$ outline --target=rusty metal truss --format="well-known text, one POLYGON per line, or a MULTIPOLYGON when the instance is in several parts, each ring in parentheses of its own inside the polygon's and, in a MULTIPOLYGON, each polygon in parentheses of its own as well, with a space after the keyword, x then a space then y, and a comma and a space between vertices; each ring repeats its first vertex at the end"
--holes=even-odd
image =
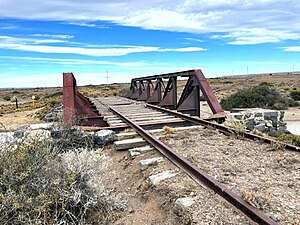
POLYGON ((64 124, 76 124, 88 126, 108 126, 108 124, 104 121, 102 116, 99 115, 96 108, 90 101, 90 100, 79 92, 77 90, 76 80, 73 73, 63 73, 63 93, 64 115, 64 124))
POLYGON ((140 101, 144 101, 150 104, 157 105, 161 107, 173 110, 177 110, 179 112, 200 117, 200 90, 207 102, 213 114, 211 117, 222 121, 225 117, 224 112, 205 77, 200 69, 192 70, 180 72, 165 74, 136 78, 132 79, 129 94, 125 97, 140 101), (183 77, 188 78, 187 82, 178 101, 177 96, 178 89, 177 85, 178 81, 177 77, 183 77))

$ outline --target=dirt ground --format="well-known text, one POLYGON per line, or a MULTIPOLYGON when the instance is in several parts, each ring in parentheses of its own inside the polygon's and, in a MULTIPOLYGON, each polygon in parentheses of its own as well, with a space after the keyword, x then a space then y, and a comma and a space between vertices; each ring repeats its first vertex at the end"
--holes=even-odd
POLYGON ((56 88, 36 88, 18 89, 0 90, 0 105, 15 104, 14 101, 10 101, 4 100, 4 97, 8 96, 12 98, 14 96, 16 96, 18 100, 18 103, 22 103, 31 102, 32 96, 37 96, 41 98, 47 95, 50 95, 57 92, 62 91, 62 88, 58 88, 60 87, 56 88))
POLYGON ((251 225, 255 224, 233 207, 213 192, 204 187, 200 186, 183 172, 166 159, 162 162, 147 166, 140 166, 139 161, 145 159, 161 156, 157 151, 153 151, 131 158, 127 151, 117 151, 107 148, 107 155, 111 158, 106 179, 106 186, 125 195, 129 203, 129 212, 112 224, 137 225, 143 224, 148 225, 168 225, 191 224, 198 224, 202 225, 211 224, 246 224, 251 225), (155 174, 168 170, 178 174, 174 177, 161 182, 155 186, 150 185, 148 177, 155 174), (190 197, 194 199, 195 203, 189 208, 181 208, 175 203, 178 198, 190 197))
POLYGON ((300 224, 300 200, 298 197, 300 194, 299 185, 300 187, 300 168, 299 164, 300 160, 300 153, 286 150, 282 150, 280 146, 272 146, 249 140, 237 138, 233 136, 227 136, 215 130, 203 128, 192 131, 182 132, 170 135, 165 139, 165 143, 181 155, 182 155, 197 166, 241 196, 249 202, 270 216, 280 224, 300 224))
POLYGON ((139 224, 148 225, 178 225, 182 224, 172 212, 162 210, 162 197, 157 192, 153 190, 147 182, 147 178, 143 172, 142 172, 137 160, 131 160, 127 151, 114 151, 111 146, 106 148, 107 154, 111 160, 107 168, 106 179, 102 181, 106 187, 119 193, 123 193, 126 197, 128 201, 128 214, 124 215, 112 224, 125 225, 141 225, 139 224))
POLYGON ((0 121, 1 125, 0 128, 0 132, 5 130, 8 131, 14 131, 19 129, 25 126, 33 124, 41 123, 44 122, 37 118, 35 114, 39 109, 33 109, 35 110, 21 112, 17 112, 6 114, 0 116, 0 121))

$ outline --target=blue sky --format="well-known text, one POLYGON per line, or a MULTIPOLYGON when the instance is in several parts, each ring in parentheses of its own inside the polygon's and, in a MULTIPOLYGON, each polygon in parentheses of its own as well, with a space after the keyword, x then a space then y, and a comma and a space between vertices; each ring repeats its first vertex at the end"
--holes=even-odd
POLYGON ((107 83, 107 71, 109 76, 109 83, 118 82, 128 82, 134 77, 179 71, 196 68, 201 68, 206 77, 212 77, 236 74, 243 74, 252 73, 274 72, 300 70, 300 1, 257 0, 249 1, 227 0, 180 0, 157 0, 153 1, 137 0, 126 1, 122 0, 85 0, 62 0, 58 1, 42 0, 0 0, 0 87, 25 87, 62 86, 62 72, 74 72, 79 85, 107 83))

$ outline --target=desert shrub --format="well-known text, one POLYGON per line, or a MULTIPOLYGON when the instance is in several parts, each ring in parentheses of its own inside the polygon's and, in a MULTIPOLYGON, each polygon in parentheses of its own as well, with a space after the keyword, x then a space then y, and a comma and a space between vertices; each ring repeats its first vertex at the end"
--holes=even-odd
POLYGON ((49 98, 62 96, 63 94, 63 92, 61 91, 60 91, 50 94, 45 95, 44 98, 49 98))
POLYGON ((2 98, 6 101, 10 101, 11 98, 12 97, 7 95, 2 98))
POLYGON ((288 134, 282 134, 284 135, 279 135, 281 136, 277 137, 277 140, 282 142, 298 146, 300 146, 300 135, 288 134))
POLYGON ((73 143, 71 133, 78 139, 81 132, 70 129, 56 139, 47 138, 47 139, 37 136, 25 138, 22 142, 14 142, 2 149, 0 153, 0 218, 1 224, 89 224, 97 222, 102 222, 117 212, 122 212, 126 207, 126 202, 116 195, 107 190, 99 184, 100 177, 103 173, 99 167, 102 167, 105 162, 93 148, 86 148, 85 138, 82 143, 72 144, 70 146, 82 146, 77 148, 66 148, 74 151, 65 151, 66 142, 73 143))
POLYGON ((221 104, 224 109, 226 110, 230 110, 233 108, 253 108, 255 107, 273 109, 286 109, 288 105, 288 100, 280 95, 280 94, 273 89, 271 89, 268 85, 262 84, 258 85, 251 88, 240 90, 226 99, 221 100, 221 104))
POLYGON ((294 90, 290 92, 290 95, 293 100, 300 101, 300 91, 294 90))
POLYGON ((39 100, 40 98, 40 96, 39 95, 35 95, 35 100, 39 100))
POLYGON ((295 107, 300 105, 299 102, 293 99, 290 99, 289 97, 288 102, 288 106, 291 107, 295 107))
POLYGON ((119 92, 119 96, 125 97, 130 93, 130 89, 129 85, 126 85, 120 89, 119 92))
POLYGON ((271 87, 274 86, 272 83, 265 82, 261 82, 259 85, 259 86, 263 86, 263 85, 271 87))

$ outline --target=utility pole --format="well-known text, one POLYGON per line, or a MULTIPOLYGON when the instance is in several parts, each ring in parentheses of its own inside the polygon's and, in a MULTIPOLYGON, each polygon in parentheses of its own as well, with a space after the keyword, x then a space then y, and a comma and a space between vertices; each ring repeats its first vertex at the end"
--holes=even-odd
POLYGON ((106 71, 106 72, 107 84, 108 85, 109 81, 108 78, 109 80, 108 71, 106 71))
POLYGON ((247 76, 248 74, 248 64, 247 66, 247 76))
POLYGON ((293 65, 293 74, 294 72, 294 63, 293 65))

